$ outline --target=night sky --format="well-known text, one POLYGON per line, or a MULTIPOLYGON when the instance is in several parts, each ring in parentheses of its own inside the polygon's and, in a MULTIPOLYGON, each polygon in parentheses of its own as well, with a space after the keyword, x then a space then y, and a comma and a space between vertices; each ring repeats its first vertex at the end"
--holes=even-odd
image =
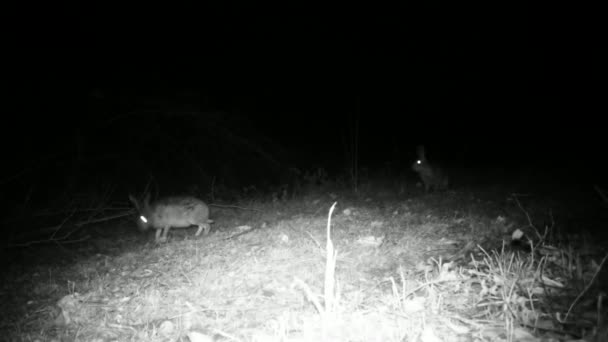
POLYGON ((17 193, 35 182, 57 188, 68 185, 71 173, 79 179, 77 188, 100 182, 116 183, 124 192, 139 189, 149 176, 171 178, 166 186, 177 186, 176 177, 191 185, 199 177, 186 170, 194 169, 210 178, 239 170, 232 178, 255 174, 245 182, 266 182, 282 173, 276 169, 323 167, 338 173, 346 167, 348 141, 357 121, 360 165, 374 170, 388 164, 403 171, 415 157, 415 145, 426 144, 430 157, 456 168, 520 168, 528 165, 602 175, 606 157, 605 92, 606 61, 601 45, 600 22, 594 9, 530 8, 511 5, 507 7, 458 7, 328 8, 241 7, 221 10, 204 9, 124 8, 38 9, 12 34, 9 62, 4 62, 9 82, 3 141, 8 161, 2 171, 3 184, 17 193), (246 147, 250 145, 268 155, 262 157, 246 147), (45 180, 61 175, 67 179, 61 182, 45 180), (271 158, 278 165, 263 167, 271 158))

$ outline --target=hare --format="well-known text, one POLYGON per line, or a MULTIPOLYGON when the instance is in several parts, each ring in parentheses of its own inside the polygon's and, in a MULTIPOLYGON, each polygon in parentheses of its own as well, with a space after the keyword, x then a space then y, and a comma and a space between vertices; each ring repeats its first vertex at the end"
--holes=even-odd
POLYGON ((425 192, 429 192, 431 190, 447 190, 448 186, 448 177, 444 171, 444 170, 434 165, 431 165, 426 158, 424 146, 420 145, 417 149, 418 160, 415 161, 412 166, 412 170, 419 174, 420 177, 425 188, 425 192))
POLYGON ((169 197, 158 200, 151 204, 149 202, 149 194, 147 194, 142 204, 130 194, 129 198, 139 213, 138 224, 140 231, 145 231, 151 227, 156 229, 155 242, 166 242, 168 232, 171 227, 178 228, 186 228, 194 225, 199 226, 195 236, 199 236, 203 228, 205 235, 209 233, 210 225, 213 221, 209 219, 209 207, 202 201, 194 197, 169 197))

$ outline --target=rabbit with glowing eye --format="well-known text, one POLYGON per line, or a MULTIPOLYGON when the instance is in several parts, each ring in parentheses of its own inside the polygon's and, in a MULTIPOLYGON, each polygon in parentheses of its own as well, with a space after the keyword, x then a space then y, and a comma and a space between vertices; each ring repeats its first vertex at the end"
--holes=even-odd
POLYGON ((429 162, 426 157, 424 146, 421 145, 417 147, 417 152, 418 158, 412 166, 412 170, 418 174, 425 188, 425 192, 432 190, 438 191, 447 190, 448 186, 448 177, 443 169, 429 162))
POLYGON ((209 219, 209 207, 202 201, 194 197, 171 197, 163 198, 152 203, 149 202, 149 193, 141 203, 130 194, 129 198, 136 208, 139 213, 138 224, 140 230, 145 231, 151 227, 156 229, 155 242, 165 242, 167 239, 167 234, 171 227, 176 228, 186 228, 194 225, 199 228, 194 236, 199 236, 203 229, 205 235, 209 233, 210 225, 213 221, 209 219))

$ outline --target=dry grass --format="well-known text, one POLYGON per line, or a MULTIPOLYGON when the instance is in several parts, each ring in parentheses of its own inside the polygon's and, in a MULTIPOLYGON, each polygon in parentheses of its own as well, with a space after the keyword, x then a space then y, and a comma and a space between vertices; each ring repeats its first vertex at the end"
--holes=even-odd
POLYGON ((541 341, 601 338, 605 332, 605 291, 603 287, 605 247, 585 251, 575 244, 555 244, 538 229, 519 207, 511 203, 513 217, 498 214, 494 206, 462 193, 388 195, 383 190, 382 195, 312 194, 288 201, 238 203, 255 211, 218 208, 214 217, 216 224, 210 235, 196 240, 190 230, 172 230, 167 244, 155 245, 147 237, 122 234, 132 224, 125 221, 125 227, 115 227, 116 244, 123 247, 108 254, 102 250, 69 265, 50 264, 6 271, 1 295, 6 309, 2 317, 1 331, 9 340, 146 341, 261 341, 541 341), (532 241, 521 250, 510 246, 510 234, 520 227, 532 241))

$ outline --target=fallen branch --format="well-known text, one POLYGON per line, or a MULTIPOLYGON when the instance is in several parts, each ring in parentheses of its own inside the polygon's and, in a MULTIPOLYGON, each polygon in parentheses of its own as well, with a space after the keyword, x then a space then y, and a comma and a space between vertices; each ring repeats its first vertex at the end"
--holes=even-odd
POLYGON ((133 215, 134 211, 132 210, 128 210, 128 211, 117 214, 112 215, 96 219, 91 219, 84 221, 78 222, 74 224, 75 226, 80 227, 91 224, 103 222, 108 221, 127 216, 133 215))
POLYGON ((124 212, 108 216, 95 219, 89 219, 77 222, 73 224, 67 225, 67 223, 74 213, 67 215, 60 224, 30 231, 13 239, 13 241, 22 241, 49 234, 51 236, 46 239, 41 239, 11 244, 8 246, 15 247, 25 247, 30 245, 51 242, 74 243, 83 241, 83 239, 72 240, 68 241, 69 236, 87 225, 108 221, 132 215, 134 210, 129 210, 124 212), (74 227, 77 229, 70 229, 67 233, 60 237, 56 237, 60 230, 66 227, 74 227))
POLYGON ((232 208, 244 210, 254 211, 261 212, 261 210, 250 208, 242 207, 234 205, 225 205, 213 204, 214 203, 208 205, 211 206, 223 208, 232 208))
POLYGON ((599 195, 602 199, 604 202, 604 203, 608 205, 608 195, 607 195, 600 189, 598 185, 594 185, 594 188, 599 195))
POLYGON ((24 243, 12 244, 8 246, 11 247, 28 247, 39 244, 53 243, 70 244, 79 243, 88 240, 90 237, 90 235, 85 236, 78 239, 72 240, 67 240, 67 237, 73 233, 71 231, 70 233, 63 237, 58 238, 54 238, 43 240, 39 240, 29 241, 24 243))
POLYGON ((606 254, 597 268, 597 269, 592 278, 587 285, 583 290, 575 299, 570 306, 567 312, 566 313, 565 318, 560 323, 568 322, 567 321, 569 316, 571 312, 575 306, 578 302, 591 287, 601 270, 603 266, 608 258, 608 254, 606 254))
POLYGON ((546 238, 548 233, 548 227, 545 227, 545 233, 541 235, 539 231, 535 225, 533 223, 531 218, 529 214, 523 207, 518 198, 519 194, 512 194, 512 196, 515 202, 522 212, 523 212, 527 219, 529 227, 533 229, 537 236, 540 241, 537 243, 540 244, 545 241, 546 238))

